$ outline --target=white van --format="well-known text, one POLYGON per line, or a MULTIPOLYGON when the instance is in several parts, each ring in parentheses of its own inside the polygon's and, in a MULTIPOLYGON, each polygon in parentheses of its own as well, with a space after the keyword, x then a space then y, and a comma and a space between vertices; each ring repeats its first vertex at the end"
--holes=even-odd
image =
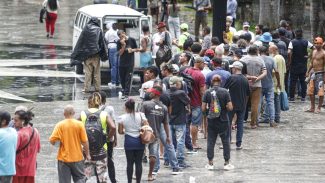
MULTIPOLYGON (((152 31, 152 20, 151 16, 147 16, 133 9, 129 8, 125 6, 112 4, 95 4, 91 5, 88 5, 81 8, 77 11, 74 22, 73 43, 72 47, 74 48, 79 38, 81 32, 85 25, 87 24, 91 17, 97 17, 101 23, 101 27, 104 33, 106 30, 105 26, 107 22, 117 22, 117 26, 119 30, 124 30, 128 36, 132 37, 136 40, 138 47, 140 47, 139 42, 140 44, 140 38, 142 31, 142 25, 148 25, 151 33, 152 31)), ((140 64, 140 57, 139 53, 135 53, 135 69, 139 68, 140 64)), ((108 70, 109 62, 101 62, 102 70, 108 70)))

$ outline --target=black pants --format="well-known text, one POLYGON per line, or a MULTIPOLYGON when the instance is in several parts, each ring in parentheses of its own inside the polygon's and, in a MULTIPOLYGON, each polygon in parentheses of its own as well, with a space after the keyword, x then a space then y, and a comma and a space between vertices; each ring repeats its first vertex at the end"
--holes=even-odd
POLYGON ((132 80, 133 70, 133 66, 127 67, 122 66, 122 68, 120 65, 119 69, 120 79, 123 91, 125 91, 122 93, 126 96, 129 96, 130 92, 131 78, 132 80))
POLYGON ((299 80, 301 87, 301 97, 304 98, 306 97, 306 94, 307 86, 305 82, 306 77, 305 74, 305 73, 298 74, 290 72, 290 87, 289 85, 290 89, 290 98, 294 98, 295 96, 295 92, 297 84, 298 79, 299 80))
POLYGON ((143 148, 142 150, 125 150, 127 161, 127 175, 128 183, 132 183, 133 169, 134 164, 135 164, 136 180, 137 183, 139 183, 141 182, 142 170, 142 157, 144 152, 143 148))
POLYGON ((111 183, 116 183, 115 168, 114 163, 112 158, 113 154, 113 143, 111 142, 109 143, 107 143, 107 162, 108 174, 111 181, 111 183))
POLYGON ((221 139, 223 146, 223 154, 225 161, 229 161, 230 157, 230 142, 228 136, 229 123, 227 122, 221 121, 220 122, 218 118, 214 119, 208 119, 208 128, 207 147, 207 157, 209 161, 212 161, 214 157, 214 149, 216 142, 218 134, 219 135, 221 139))

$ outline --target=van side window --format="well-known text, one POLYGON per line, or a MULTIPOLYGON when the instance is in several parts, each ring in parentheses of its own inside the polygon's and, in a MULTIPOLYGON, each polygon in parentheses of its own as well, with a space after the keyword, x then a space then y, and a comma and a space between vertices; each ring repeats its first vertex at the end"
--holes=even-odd
POLYGON ((82 25, 84 17, 84 15, 82 14, 80 14, 80 17, 78 25, 79 28, 82 29, 82 25))
POLYGON ((78 12, 76 17, 75 20, 74 25, 78 27, 79 17, 80 19, 80 12, 78 12))

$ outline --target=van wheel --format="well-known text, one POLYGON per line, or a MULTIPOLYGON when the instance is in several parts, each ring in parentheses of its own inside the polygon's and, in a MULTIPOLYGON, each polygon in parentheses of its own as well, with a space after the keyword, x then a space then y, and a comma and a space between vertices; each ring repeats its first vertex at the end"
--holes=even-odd
POLYGON ((77 64, 76 67, 76 74, 83 74, 83 65, 81 64, 77 64))

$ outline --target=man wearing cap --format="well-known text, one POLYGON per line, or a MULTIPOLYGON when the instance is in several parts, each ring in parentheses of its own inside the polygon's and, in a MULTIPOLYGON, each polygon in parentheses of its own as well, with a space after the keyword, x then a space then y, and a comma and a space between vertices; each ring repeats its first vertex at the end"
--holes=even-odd
POLYGON ((308 94, 310 98, 311 102, 311 107, 307 111, 307 112, 311 112, 320 113, 324 98, 324 90, 325 72, 324 74, 325 68, 325 52, 322 48, 323 43, 324 43, 322 38, 320 37, 316 37, 314 41, 314 44, 316 49, 312 51, 312 55, 311 64, 306 74, 308 78, 311 73, 312 68, 313 70, 312 76, 310 76, 310 79, 308 87, 308 94), (315 95, 319 95, 319 101, 317 109, 315 109, 315 95))
POLYGON ((202 57, 196 56, 194 62, 194 67, 185 70, 184 72, 187 74, 191 75, 194 81, 192 85, 192 87, 193 91, 189 93, 189 96, 191 100, 191 120, 190 118, 191 124, 191 131, 193 148, 195 149, 199 149, 200 148, 198 144, 197 145, 198 133, 198 127, 201 126, 202 118, 202 109, 201 111, 202 97, 203 96, 205 89, 205 80, 204 76, 201 71, 204 67, 204 61, 202 57))
POLYGON ((221 81, 220 86, 223 87, 227 80, 231 75, 230 72, 226 71, 223 67, 222 69, 222 59, 218 57, 216 57, 212 59, 212 62, 214 70, 207 75, 205 80, 206 88, 210 88, 211 86, 211 81, 213 76, 217 74, 221 77, 221 81))
POLYGON ((169 94, 170 98, 170 105, 169 109, 170 121, 169 121, 171 132, 171 137, 172 139, 176 139, 176 144, 173 145, 176 147, 177 153, 177 157, 179 165, 181 166, 185 164, 185 155, 184 151, 185 147, 186 122, 186 118, 187 112, 186 106, 190 104, 190 99, 187 95, 182 89, 182 84, 183 78, 176 76, 172 76, 169 80, 170 90, 169 94))
POLYGON ((264 32, 266 33, 263 33, 259 40, 262 42, 262 46, 266 47, 268 50, 269 46, 269 43, 272 42, 273 38, 272 40, 272 35, 268 32, 264 32))
POLYGON ((246 34, 244 33, 249 33, 251 36, 251 40, 255 40, 255 36, 253 32, 249 31, 249 28, 250 26, 248 22, 244 22, 243 25, 243 29, 237 32, 236 35, 240 36, 241 35, 246 34))
POLYGON ((211 46, 211 31, 210 27, 207 26, 203 28, 203 32, 202 36, 203 36, 202 48, 199 55, 202 57, 204 56, 206 50, 210 48, 211 46))
POLYGON ((179 51, 183 51, 183 49, 184 51, 183 46, 186 40, 190 37, 190 33, 188 31, 189 27, 188 24, 184 23, 183 22, 180 26, 181 32, 181 34, 178 40, 176 39, 173 40, 172 44, 176 46, 181 50, 179 51))
MULTIPOLYGON (((242 149, 242 148, 243 126, 245 114, 246 106, 250 92, 248 81, 246 77, 242 74, 243 65, 240 61, 235 61, 230 67, 232 71, 233 74, 230 76, 225 85, 225 88, 228 89, 232 100, 233 106, 233 111, 228 112, 229 116, 229 119, 230 123, 229 127, 231 130, 230 125, 231 127, 231 122, 235 114, 236 114, 237 118, 236 122, 237 126, 236 141, 236 149, 238 150, 242 149)), ((231 138, 231 132, 229 129, 229 134, 231 138)))
POLYGON ((233 20, 232 18, 232 26, 235 26, 236 15, 237 7, 237 0, 227 0, 227 15, 232 16, 233 20))
MULTIPOLYGON (((156 54, 160 46, 161 45, 166 44, 171 50, 172 44, 171 36, 170 34, 167 30, 166 28, 166 24, 163 22, 159 22, 158 26, 157 27, 158 31, 153 37, 153 58, 156 58, 156 54)), ((161 63, 158 63, 156 59, 156 65, 160 70, 160 67, 161 63)), ((168 61, 167 59, 166 63, 168 61)))
POLYGON ((196 9, 195 20, 195 41, 198 41, 199 39, 199 35, 200 25, 202 25, 202 29, 203 28, 207 26, 207 22, 208 10, 212 9, 211 8, 211 4, 210 0, 194 0, 193 4, 196 9))
POLYGON ((177 75, 178 75, 179 71, 179 66, 175 64, 165 64, 162 68, 162 72, 161 70, 163 77, 164 77, 162 81, 163 83, 166 87, 166 89, 170 89, 170 86, 169 81, 172 76, 177 75))
POLYGON ((149 151, 149 169, 148 180, 151 181, 155 179, 152 174, 155 164, 157 157, 158 159, 157 155, 159 150, 159 143, 158 139, 160 138, 160 132, 161 124, 163 124, 164 129, 166 133, 166 141, 169 145, 171 143, 169 134, 168 115, 168 110, 166 106, 159 100, 159 98, 162 92, 162 88, 159 86, 155 86, 151 88, 146 91, 150 94, 151 101, 144 101, 142 107, 141 111, 144 113, 148 120, 150 126, 153 130, 153 132, 156 138, 153 142, 148 145, 149 151))
POLYGON ((226 19, 226 23, 228 23, 232 26, 229 27, 230 32, 234 33, 233 34, 234 36, 237 32, 237 31, 234 26, 233 24, 234 20, 233 22, 233 17, 231 16, 227 16, 226 19))
POLYGON ((289 96, 289 101, 294 102, 295 100, 295 93, 297 81, 299 80, 301 87, 301 101, 305 101, 306 93, 307 86, 305 81, 306 77, 307 67, 308 54, 307 49, 311 49, 313 48, 313 44, 303 38, 303 33, 302 29, 298 29, 295 33, 296 33, 296 38, 289 43, 288 52, 288 65, 290 73, 290 84, 289 89, 290 87, 289 96))

